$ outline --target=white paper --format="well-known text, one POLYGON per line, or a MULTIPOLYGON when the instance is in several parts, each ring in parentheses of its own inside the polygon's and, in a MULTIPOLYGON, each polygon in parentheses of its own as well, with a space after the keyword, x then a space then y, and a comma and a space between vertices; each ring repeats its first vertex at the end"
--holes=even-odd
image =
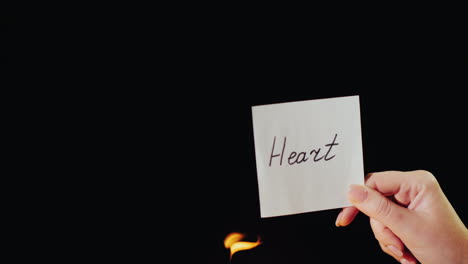
POLYGON ((256 161, 260 200, 261 218, 293 214, 351 206, 346 197, 349 184, 364 184, 364 178, 360 117, 359 96, 344 97, 257 106, 252 107, 256 161))

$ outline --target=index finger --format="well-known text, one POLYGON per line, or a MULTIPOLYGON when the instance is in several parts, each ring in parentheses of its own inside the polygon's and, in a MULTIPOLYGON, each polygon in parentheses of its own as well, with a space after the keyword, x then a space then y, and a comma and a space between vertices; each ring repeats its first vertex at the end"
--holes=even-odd
MULTIPOLYGON (((426 171, 414 171, 410 172, 394 171, 386 171, 380 172, 366 174, 365 185, 379 192, 385 196, 390 196, 395 195, 395 199, 390 199, 397 202, 401 205, 408 205, 411 201, 412 197, 407 192, 419 184, 421 176, 426 171)), ((338 217, 336 223, 337 226, 347 226, 354 220, 359 211, 358 209, 353 206, 344 208, 338 217)))
POLYGON ((432 182, 437 182, 434 176, 430 172, 422 170, 415 171, 406 172, 396 171, 390 171, 373 173, 369 174, 366 180, 366 185, 371 188, 378 191, 385 196, 393 195, 395 201, 401 205, 408 206, 411 202, 415 200, 417 196, 427 183, 432 182))
MULTIPOLYGON (((375 189, 380 192, 377 188, 380 186, 381 189, 385 189, 387 190, 394 189, 398 191, 397 184, 399 179, 393 177, 394 174, 398 174, 401 172, 393 171, 388 171, 385 172, 370 173, 366 175, 365 184, 371 188, 375 189), (393 179, 388 180, 392 177, 393 179)), ((342 209, 336 220, 335 224, 337 227, 342 226, 346 226, 352 223, 359 211, 355 206, 349 206, 351 207, 346 207, 342 209)), ((387 196, 395 193, 389 192, 387 196)))
POLYGON ((387 196, 396 194, 400 191, 402 186, 412 182, 412 177, 408 177, 409 172, 395 171, 386 171, 373 173, 368 174, 365 183, 365 185, 381 193, 382 195, 387 196))

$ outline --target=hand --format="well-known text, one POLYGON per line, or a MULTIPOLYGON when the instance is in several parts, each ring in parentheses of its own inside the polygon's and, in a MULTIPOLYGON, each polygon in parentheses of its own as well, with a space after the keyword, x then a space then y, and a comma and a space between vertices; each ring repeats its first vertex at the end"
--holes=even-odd
POLYGON ((384 252, 390 255, 403 264, 415 263, 419 261, 423 264, 439 264, 443 263, 468 264, 468 231, 445 196, 434 176, 426 171, 399 172, 395 171, 368 174, 365 186, 357 185, 351 185, 348 194, 348 198, 354 206, 345 208, 339 214, 336 221, 336 226, 347 226, 352 222, 359 211, 370 217, 370 224, 375 236, 384 252))

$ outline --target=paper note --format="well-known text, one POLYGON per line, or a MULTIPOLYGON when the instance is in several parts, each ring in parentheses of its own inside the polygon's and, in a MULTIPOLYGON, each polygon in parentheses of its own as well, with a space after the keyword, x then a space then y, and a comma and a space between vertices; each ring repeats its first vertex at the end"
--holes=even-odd
POLYGON ((349 184, 364 184, 364 178, 359 101, 358 96, 343 97, 256 106, 252 107, 255 150, 260 202, 261 217, 269 217, 294 214, 351 206, 346 196, 349 184))

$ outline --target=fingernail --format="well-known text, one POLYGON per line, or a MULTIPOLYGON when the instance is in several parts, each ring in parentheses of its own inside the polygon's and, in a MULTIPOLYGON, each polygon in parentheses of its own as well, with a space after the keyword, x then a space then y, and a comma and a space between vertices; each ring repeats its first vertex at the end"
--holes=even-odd
POLYGON ((351 202, 356 203, 360 203, 367 199, 368 193, 367 191, 363 186, 359 185, 351 184, 353 185, 350 185, 348 193, 348 198, 351 202))
POLYGON ((408 260, 404 259, 401 259, 400 263, 401 261, 401 264, 411 264, 408 260))
POLYGON ((337 228, 338 227, 340 226, 340 222, 343 211, 341 211, 337 217, 335 224, 337 228))
POLYGON ((403 252, 396 247, 392 245, 388 245, 387 248, 394 254, 399 257, 402 257, 403 256, 403 252))

